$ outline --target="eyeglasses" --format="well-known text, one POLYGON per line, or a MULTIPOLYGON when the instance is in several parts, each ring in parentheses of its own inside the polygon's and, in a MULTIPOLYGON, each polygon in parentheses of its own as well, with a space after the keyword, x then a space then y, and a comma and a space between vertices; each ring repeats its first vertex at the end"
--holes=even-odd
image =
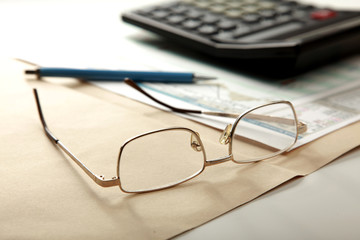
POLYGON ((199 134, 191 129, 180 127, 166 128, 144 133, 128 140, 121 146, 117 162, 117 176, 107 180, 103 175, 96 175, 83 164, 48 128, 41 107, 38 92, 34 88, 34 94, 40 119, 46 135, 63 151, 80 166, 83 171, 96 183, 103 187, 119 186, 122 191, 128 193, 136 193, 153 191, 171 187, 187 181, 199 175, 206 167, 229 161, 237 163, 250 163, 272 158, 289 150, 296 142, 299 134, 304 133, 307 129, 306 124, 298 121, 293 105, 287 101, 280 101, 268 103, 251 109, 241 114, 226 113, 176 108, 160 101, 149 94, 130 79, 125 79, 124 82, 146 96, 158 103, 169 108, 174 112, 206 115, 235 118, 234 122, 226 126, 219 139, 220 144, 228 145, 228 155, 217 159, 207 159, 204 147, 199 134))

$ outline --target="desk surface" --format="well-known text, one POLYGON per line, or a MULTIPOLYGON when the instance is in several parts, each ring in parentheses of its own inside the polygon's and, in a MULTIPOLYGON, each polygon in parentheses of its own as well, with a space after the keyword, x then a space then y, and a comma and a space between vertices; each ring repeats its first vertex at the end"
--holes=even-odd
MULTIPOLYGON (((358 149, 304 178, 299 178, 285 184, 245 205, 182 235, 177 239, 217 239, 221 238, 230 239, 332 239, 360 239, 360 232, 358 225, 360 210, 358 203, 360 199, 360 192, 357 188, 360 184, 360 176, 357 172, 360 168, 360 151, 358 149)), ((91 56, 104 57, 126 51, 126 46, 117 47, 122 43, 122 30, 132 31, 140 38, 148 35, 140 30, 123 25, 119 20, 119 12, 149 2, 139 0, 125 1, 4 1, 0 2, 0 28, 2 35, 0 50, 2 54, 9 57, 42 55, 57 58, 69 58, 73 56, 87 57, 91 56)), ((340 2, 333 0, 321 0, 317 3, 346 7, 352 6, 360 8, 358 0, 345 0, 340 2)))
POLYGON ((272 191, 208 223, 178 237, 178 239, 260 239, 323 239, 358 239, 360 235, 358 225, 360 214, 360 209, 358 205, 360 198, 360 179, 358 170, 360 166, 360 149, 357 149, 304 178, 299 178, 287 183, 272 191))

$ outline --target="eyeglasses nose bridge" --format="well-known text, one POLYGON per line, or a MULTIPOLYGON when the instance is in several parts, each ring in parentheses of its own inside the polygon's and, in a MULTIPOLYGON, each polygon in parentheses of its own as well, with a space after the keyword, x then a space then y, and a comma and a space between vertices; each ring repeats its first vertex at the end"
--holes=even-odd
POLYGON ((190 143, 192 148, 196 151, 198 152, 202 151, 202 147, 198 140, 198 139, 200 136, 198 132, 195 132, 195 135, 193 132, 191 135, 191 143, 190 143))
POLYGON ((221 135, 220 134, 219 142, 224 145, 228 144, 229 143, 231 139, 230 137, 232 126, 232 124, 228 124, 221 135))

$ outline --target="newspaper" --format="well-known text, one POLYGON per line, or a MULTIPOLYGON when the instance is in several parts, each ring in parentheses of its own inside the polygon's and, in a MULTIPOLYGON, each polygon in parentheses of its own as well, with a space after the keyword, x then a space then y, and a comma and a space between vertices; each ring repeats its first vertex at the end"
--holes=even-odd
MULTIPOLYGON (((308 130, 300 135, 297 143, 294 148, 307 143, 347 125, 360 120, 360 55, 316 70, 294 79, 288 79, 276 82, 268 82, 231 73, 229 74, 219 71, 218 79, 192 84, 158 84, 142 83, 142 87, 160 99, 175 106, 205 110, 241 113, 260 104, 278 100, 290 100, 295 107, 299 120, 307 124, 308 130)), ((123 84, 106 82, 95 82, 94 84, 100 87, 159 107, 160 106, 133 91, 123 84)), ((220 129, 224 129, 224 119, 218 119, 211 117, 189 115, 181 115, 220 129)), ((152 64, 157 67, 149 67, 153 70, 162 65, 162 69, 169 69, 162 63, 152 60, 152 64)), ((149 59, 143 58, 145 62, 149 63, 149 59)), ((203 72, 209 72, 205 69, 199 69, 203 72)))

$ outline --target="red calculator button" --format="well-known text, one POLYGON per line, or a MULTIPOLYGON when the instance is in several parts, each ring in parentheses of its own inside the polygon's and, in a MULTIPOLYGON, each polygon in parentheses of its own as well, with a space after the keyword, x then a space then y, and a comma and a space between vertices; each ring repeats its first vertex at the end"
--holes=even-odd
POLYGON ((311 18, 317 20, 323 20, 331 18, 336 16, 336 12, 331 10, 323 9, 321 10, 317 10, 311 13, 311 18))

